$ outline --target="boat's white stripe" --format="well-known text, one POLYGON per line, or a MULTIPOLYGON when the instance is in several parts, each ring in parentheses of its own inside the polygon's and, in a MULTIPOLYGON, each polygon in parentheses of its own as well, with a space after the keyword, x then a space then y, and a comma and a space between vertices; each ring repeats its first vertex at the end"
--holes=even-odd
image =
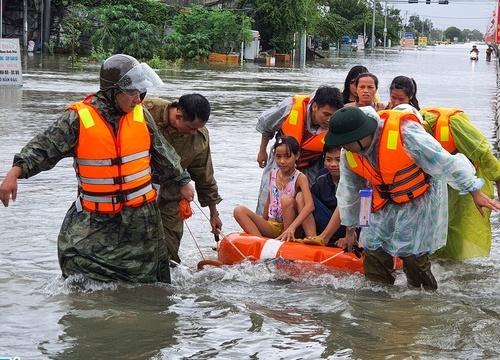
POLYGON ((282 241, 274 239, 268 239, 264 245, 261 252, 260 259, 269 259, 276 258, 279 249, 283 243, 282 241))

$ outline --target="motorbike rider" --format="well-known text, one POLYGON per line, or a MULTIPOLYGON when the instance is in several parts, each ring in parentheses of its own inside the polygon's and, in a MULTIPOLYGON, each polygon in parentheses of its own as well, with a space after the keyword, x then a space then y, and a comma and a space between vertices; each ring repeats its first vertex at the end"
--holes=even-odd
POLYGON ((479 52, 479 51, 476 45, 473 45, 472 49, 470 51, 471 58, 473 57, 478 58, 479 52))

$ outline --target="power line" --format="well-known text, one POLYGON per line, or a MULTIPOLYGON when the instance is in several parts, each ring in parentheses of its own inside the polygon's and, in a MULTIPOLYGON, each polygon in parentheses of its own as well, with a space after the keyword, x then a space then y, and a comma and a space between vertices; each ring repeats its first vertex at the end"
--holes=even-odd
POLYGON ((448 17, 429 15, 419 14, 419 16, 427 18, 443 19, 462 20, 477 20, 490 19, 491 17, 492 16, 474 17, 453 17, 455 16, 448 17))

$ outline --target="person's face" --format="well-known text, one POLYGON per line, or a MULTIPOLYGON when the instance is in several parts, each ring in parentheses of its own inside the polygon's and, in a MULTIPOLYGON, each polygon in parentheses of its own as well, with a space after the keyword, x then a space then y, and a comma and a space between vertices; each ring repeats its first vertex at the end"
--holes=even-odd
POLYGON ((329 126, 329 121, 331 117, 337 109, 330 106, 326 105, 320 108, 317 103, 313 103, 311 110, 311 119, 313 124, 318 126, 323 129, 328 130, 329 126))
POLYGON ((353 153, 358 153, 362 151, 370 146, 372 141, 372 135, 369 135, 357 141, 353 142, 343 145, 342 146, 344 149, 349 151, 353 153))
POLYGON ((324 163, 325 168, 327 168, 334 179, 338 179, 340 176, 340 150, 335 150, 333 151, 325 154, 324 163))
POLYGON ((375 82, 373 78, 369 76, 364 77, 360 78, 359 77, 356 92, 357 90, 358 101, 360 105, 365 106, 370 106, 372 103, 376 93, 377 89, 375 82))
POLYGON ((202 128, 206 124, 197 117, 194 121, 190 121, 185 118, 183 111, 177 108, 169 108, 169 120, 170 126, 174 127, 178 131, 180 135, 195 135, 198 129, 202 128))
POLYGON ((277 165, 281 171, 286 173, 294 169, 295 169, 295 165, 297 160, 300 154, 294 155, 286 145, 280 145, 276 147, 274 154, 275 161, 277 165))
POLYGON ((409 104, 411 99, 408 97, 403 89, 392 89, 390 92, 390 100, 391 108, 393 108, 399 105, 404 104, 409 104))
POLYGON ((137 92, 129 92, 127 93, 121 92, 117 94, 115 99, 118 106, 123 112, 128 113, 134 110, 135 106, 141 103, 142 102, 139 91, 135 91, 137 92))

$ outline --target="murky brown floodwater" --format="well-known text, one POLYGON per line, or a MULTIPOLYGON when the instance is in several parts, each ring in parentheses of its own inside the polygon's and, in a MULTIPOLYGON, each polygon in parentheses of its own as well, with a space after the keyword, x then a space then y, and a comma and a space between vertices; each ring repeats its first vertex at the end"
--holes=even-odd
MULTIPOLYGON (((290 277, 266 265, 244 265, 195 271, 201 257, 214 258, 213 239, 203 212, 196 208, 194 217, 189 219, 181 250, 184 266, 173 271, 173 285, 150 285, 136 286, 91 284, 84 291, 69 287, 61 278, 57 262, 56 239, 60 224, 75 195, 75 179, 70 161, 62 162, 51 171, 20 182, 18 200, 8 208, 0 208, 0 357, 27 359, 399 359, 496 359, 500 356, 500 239, 497 214, 493 216, 494 239, 491 257, 459 263, 437 262, 432 265, 440 287, 436 293, 407 290, 404 274, 400 274, 394 287, 388 289, 367 284, 361 275, 340 273, 326 275, 304 274, 300 277, 290 277)), ((159 72, 166 85, 153 94, 174 99, 187 92, 201 92, 212 102, 213 114, 209 122, 216 175, 224 201, 220 204, 225 233, 240 230, 230 214, 237 203, 255 207, 261 172, 255 161, 261 135, 254 130, 257 115, 286 96, 298 93, 308 93, 323 84, 341 85, 351 65, 363 64, 379 77, 381 98, 388 101, 387 89, 392 78, 398 75, 413 76, 419 85, 418 98, 422 106, 461 107, 494 143, 497 72, 495 62, 469 62, 467 44, 416 51, 336 54, 301 69, 286 66, 270 68, 252 64, 232 67, 203 65, 159 72)), ((24 60, 24 88, 0 88, 0 182, 10 167, 13 155, 33 136, 57 118, 68 104, 98 89, 98 65, 71 72, 63 59, 34 56, 24 60)))

